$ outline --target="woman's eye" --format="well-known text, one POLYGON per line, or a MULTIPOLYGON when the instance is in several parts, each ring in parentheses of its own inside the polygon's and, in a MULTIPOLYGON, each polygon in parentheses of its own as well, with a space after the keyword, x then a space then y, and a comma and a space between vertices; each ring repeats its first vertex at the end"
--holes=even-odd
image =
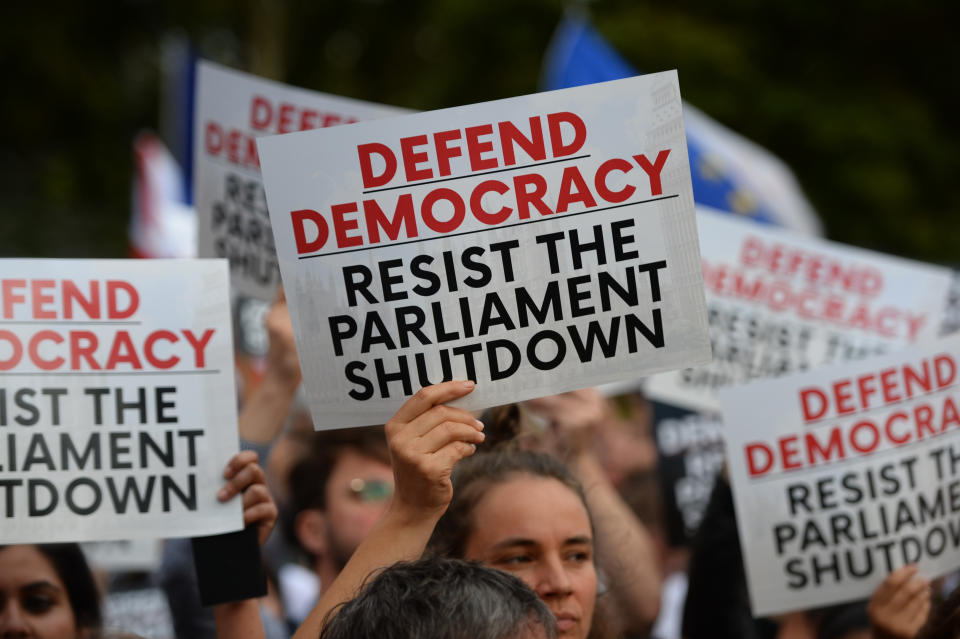
POLYGON ((23 602, 24 609, 31 614, 41 614, 47 612, 55 603, 51 597, 40 595, 32 595, 25 598, 23 602))

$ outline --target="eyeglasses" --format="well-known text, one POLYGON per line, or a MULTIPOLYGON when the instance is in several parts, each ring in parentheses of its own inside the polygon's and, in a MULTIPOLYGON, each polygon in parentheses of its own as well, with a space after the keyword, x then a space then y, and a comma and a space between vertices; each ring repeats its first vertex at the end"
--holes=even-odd
POLYGON ((377 502, 386 500, 390 498, 395 490, 392 482, 381 479, 370 479, 354 478, 349 483, 349 490, 352 497, 358 501, 367 502, 377 502))

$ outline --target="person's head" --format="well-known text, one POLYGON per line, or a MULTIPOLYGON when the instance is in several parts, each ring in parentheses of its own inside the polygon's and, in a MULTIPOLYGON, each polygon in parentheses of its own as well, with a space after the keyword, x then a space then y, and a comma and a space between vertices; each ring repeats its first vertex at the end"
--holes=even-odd
POLYGON ((333 616, 324 627, 319 639, 556 639, 555 622, 552 614, 534 592, 518 579, 506 573, 459 560, 434 558, 396 564, 386 569, 364 586, 358 596, 332 611, 333 616))
POLYGON ((563 464, 549 455, 527 451, 511 450, 476 455, 459 463, 453 474, 453 500, 438 524, 430 543, 430 551, 436 555, 471 560, 514 574, 526 583, 546 603, 557 619, 559 636, 565 639, 583 639, 590 631, 596 601, 598 582, 595 564, 592 525, 580 485, 563 464))
POLYGON ((817 610, 814 615, 817 620, 817 639, 868 639, 872 636, 867 611, 867 602, 862 601, 843 604, 817 610))
POLYGON ((933 609, 926 624, 917 635, 917 639, 960 639, 960 587, 956 587, 946 599, 933 609))
POLYGON ((33 639, 88 639, 94 636, 101 624, 98 592, 91 572, 78 544, 0 545, 0 637, 29 637, 33 639))
POLYGON ((310 452, 291 471, 290 483, 293 529, 298 543, 314 560, 317 569, 330 571, 324 577, 335 577, 372 528, 385 509, 393 490, 393 475, 382 427, 317 432, 310 452))

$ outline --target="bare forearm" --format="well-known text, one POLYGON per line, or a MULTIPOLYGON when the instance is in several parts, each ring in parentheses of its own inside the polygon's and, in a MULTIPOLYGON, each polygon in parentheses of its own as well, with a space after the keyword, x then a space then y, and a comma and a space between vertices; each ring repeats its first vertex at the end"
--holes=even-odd
POLYGON ((282 430, 297 390, 297 383, 293 380, 285 380, 268 373, 258 387, 254 389, 239 415, 239 429, 240 437, 247 441, 263 444, 272 442, 282 430))
POLYGON ((439 516, 431 517, 416 516, 398 511, 388 510, 368 536, 354 553, 338 577, 328 588, 324 588, 321 599, 294 635, 293 639, 317 639, 329 612, 337 606, 353 598, 373 573, 399 561, 418 560, 424 550, 439 516))
POLYGON ((258 602, 254 598, 240 601, 214 606, 214 617, 218 639, 266 639, 260 616, 258 602))
POLYGON ((584 454, 572 461, 571 465, 583 486, 596 531, 597 560, 607 579, 610 592, 625 630, 635 633, 646 633, 659 615, 661 578, 656 556, 656 550, 650 534, 622 499, 607 478, 602 468, 592 455, 584 454))

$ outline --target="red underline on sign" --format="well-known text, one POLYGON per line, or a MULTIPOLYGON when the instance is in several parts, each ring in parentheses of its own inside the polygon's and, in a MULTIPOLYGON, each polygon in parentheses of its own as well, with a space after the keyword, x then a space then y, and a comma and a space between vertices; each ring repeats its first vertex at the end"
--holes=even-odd
POLYGON ((356 248, 326 253, 298 256, 299 260, 321 257, 325 257, 361 251, 373 250, 442 239, 466 235, 476 234, 554 220, 558 216, 564 218, 572 217, 584 214, 610 210, 631 206, 678 198, 680 194, 674 194, 660 197, 599 208, 593 208, 573 213, 564 213, 523 222, 519 222, 505 225, 447 234, 424 238, 356 248))
POLYGON ((825 422, 833 420, 842 420, 869 414, 877 411, 883 409, 917 399, 925 397, 957 387, 957 384, 951 385, 929 391, 906 398, 860 411, 827 417, 821 418, 804 423, 805 426, 810 426, 819 425, 825 422))
POLYGON ((577 160, 591 157, 590 153, 584 155, 568 157, 524 165, 512 166, 488 171, 472 173, 467 175, 455 176, 424 181, 412 182, 396 186, 365 190, 363 194, 375 193, 405 188, 439 183, 475 177, 525 169, 533 167, 543 166, 561 162, 577 160))
POLYGON ((751 482, 762 482, 777 479, 784 479, 784 476, 791 475, 799 475, 810 471, 819 470, 824 468, 842 465, 846 463, 865 460, 888 455, 892 453, 896 453, 920 444, 927 443, 932 439, 951 434, 955 435, 959 434, 957 430, 946 430, 915 441, 878 452, 861 455, 841 460, 833 461, 797 469, 785 470, 756 478, 747 478, 751 482))
POLYGON ((99 321, 71 320, 0 320, 0 325, 21 325, 42 324, 65 325, 141 325, 142 321, 123 321, 119 320, 113 321, 109 320, 99 321))
POLYGON ((0 372, 0 376, 44 376, 42 377, 55 376, 67 377, 74 376, 134 376, 157 375, 179 375, 212 374, 219 373, 221 369, 201 369, 197 370, 177 371, 86 371, 64 372, 42 372, 32 371, 10 372, 0 372))

